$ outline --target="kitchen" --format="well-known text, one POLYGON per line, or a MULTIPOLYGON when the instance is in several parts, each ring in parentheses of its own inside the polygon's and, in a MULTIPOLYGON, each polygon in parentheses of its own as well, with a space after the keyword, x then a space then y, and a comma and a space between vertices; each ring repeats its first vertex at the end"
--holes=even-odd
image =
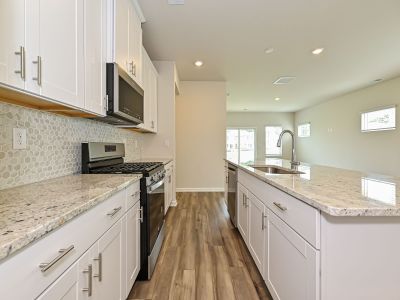
POLYGON ((397 111, 400 77, 398 1, 328 1, 323 3, 259 2, 240 3, 180 0, 122 0, 48 1, 0 0, 0 283, 1 299, 343 299, 398 299, 399 261, 396 256, 400 248, 396 237, 400 225, 397 111))

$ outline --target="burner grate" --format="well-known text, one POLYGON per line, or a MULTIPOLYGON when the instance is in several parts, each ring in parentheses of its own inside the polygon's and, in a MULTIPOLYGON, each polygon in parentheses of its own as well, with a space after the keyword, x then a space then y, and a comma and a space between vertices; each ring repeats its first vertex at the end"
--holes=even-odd
POLYGON ((136 173, 149 172, 163 164, 159 162, 141 162, 139 163, 125 163, 111 166, 98 168, 91 171, 91 173, 136 173))

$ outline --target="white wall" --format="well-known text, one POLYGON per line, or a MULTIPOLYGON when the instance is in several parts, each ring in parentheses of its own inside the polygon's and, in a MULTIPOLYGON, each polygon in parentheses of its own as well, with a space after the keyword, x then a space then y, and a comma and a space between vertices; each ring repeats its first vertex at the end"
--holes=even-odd
POLYGON ((176 157, 177 179, 177 191, 214 191, 223 190, 224 184, 224 172, 225 142, 226 112, 226 86, 225 82, 212 82, 180 81, 180 94, 176 99, 176 123, 177 153, 176 157))
POLYGON ((399 77, 331 100, 310 108, 295 113, 295 123, 311 122, 311 138, 298 138, 297 143, 300 160, 312 163, 386 174, 400 176, 400 134, 399 123, 397 119, 397 129, 393 131, 388 131, 361 133, 360 129, 361 117, 360 112, 377 107, 400 103, 400 77, 399 77))
MULTIPOLYGON (((256 160, 265 160, 265 125, 279 125, 286 129, 293 130, 294 114, 292 113, 279 113, 257 112, 227 112, 227 127, 249 127, 256 128, 256 149, 256 160)), ((291 140, 290 136, 285 136, 283 140, 283 144, 282 153, 284 158, 289 159, 291 158, 291 140)))

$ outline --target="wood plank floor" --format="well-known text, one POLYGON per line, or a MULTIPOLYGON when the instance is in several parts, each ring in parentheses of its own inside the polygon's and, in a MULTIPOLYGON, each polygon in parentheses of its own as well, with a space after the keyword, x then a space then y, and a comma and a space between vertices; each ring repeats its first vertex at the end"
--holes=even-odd
POLYGON ((127 299, 219 299, 223 300, 238 299, 272 299, 238 231, 231 224, 223 198, 223 193, 177 193, 178 206, 169 209, 166 219, 166 237, 157 264, 156 268, 150 281, 137 281, 127 299))

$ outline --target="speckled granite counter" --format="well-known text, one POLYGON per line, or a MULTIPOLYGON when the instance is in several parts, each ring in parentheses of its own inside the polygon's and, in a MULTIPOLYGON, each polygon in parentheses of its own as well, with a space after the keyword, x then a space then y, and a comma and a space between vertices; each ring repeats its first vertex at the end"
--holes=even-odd
MULTIPOLYGON (((256 177, 318 209, 332 216, 400 216, 400 178, 381 175, 370 174, 349 170, 315 165, 301 164, 298 169, 305 174, 293 175, 267 174, 251 167, 228 160, 242 170, 256 177)), ((276 159, 267 159, 264 161, 256 161, 251 165, 275 165, 290 169, 290 162, 286 160, 276 159)))
POLYGON ((33 242, 48 233, 56 229, 68 221, 90 209, 90 208, 107 199, 130 184, 140 179, 142 175, 110 175, 106 174, 98 175, 90 174, 92 175, 71 175, 0 191, 0 260, 5 258, 11 254, 33 242))

